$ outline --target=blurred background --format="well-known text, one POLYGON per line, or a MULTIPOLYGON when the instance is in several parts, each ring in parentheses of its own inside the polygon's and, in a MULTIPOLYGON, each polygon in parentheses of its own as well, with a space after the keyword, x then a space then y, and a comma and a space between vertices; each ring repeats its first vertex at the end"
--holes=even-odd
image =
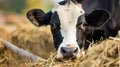
MULTIPOLYGON (((0 0, 0 38, 1 38, 14 44, 19 47, 35 54, 44 58, 48 58, 49 57, 51 53, 55 53, 55 50, 53 46, 54 46, 52 41, 52 37, 51 33, 50 28, 49 26, 44 27, 36 27, 30 23, 30 21, 26 18, 26 14, 28 10, 36 8, 39 8, 46 12, 50 11, 50 10, 56 2, 60 1, 62 0, 0 0)), ((25 62, 30 62, 30 58, 23 57, 19 55, 14 53, 5 47, 1 41, 0 43, 0 67, 20 67, 21 64, 22 66, 21 67, 25 66, 24 65, 25 62)))
MULTIPOLYGON (((53 44, 53 41, 50 29, 50 26, 46 26, 38 27, 35 26, 27 19, 26 14, 28 10, 38 8, 42 9, 46 13, 51 10, 55 3, 60 1, 62 0, 0 0, 0 39, 2 39, 12 43, 16 46, 23 49, 28 51, 34 54, 42 57, 49 60, 51 62, 47 62, 48 64, 41 62, 43 63, 41 63, 35 64, 39 66, 32 66, 31 61, 31 59, 26 57, 21 56, 16 53, 15 53, 4 46, 4 45, 0 40, 0 67, 49 67, 48 65, 53 65, 50 63, 54 63, 52 57, 54 57, 56 51, 53 44), (47 66, 42 66, 44 63, 44 65, 46 64, 47 66), (31 64, 31 66, 29 65, 31 64)), ((116 45, 118 44, 119 45, 118 41, 116 42, 113 40, 112 39, 113 43, 111 42, 107 41, 106 43, 102 42, 103 46, 98 46, 92 47, 94 48, 87 51, 90 51, 86 55, 85 57, 81 58, 80 62, 77 61, 77 62, 71 64, 75 64, 75 65, 80 63, 81 65, 81 60, 83 61, 82 63, 83 65, 78 67, 87 67, 92 65, 93 67, 97 65, 96 64, 97 61, 98 63, 97 67, 99 64, 100 66, 101 67, 110 67, 106 65, 108 64, 111 67, 112 62, 113 63, 115 63, 115 65, 119 64, 120 65, 119 62, 118 58, 116 58, 119 52, 117 51, 119 51, 116 45), (109 47, 106 45, 107 44, 111 44, 111 46, 109 47), (102 66, 101 66, 102 64, 106 64, 102 66), (97 51, 96 49, 97 47, 97 51), (98 56, 98 60, 97 58, 98 56), (113 47, 114 46, 116 47, 113 47), (106 56, 103 56, 104 55, 106 56), (99 58, 100 57, 102 58, 99 58), (116 60, 113 60, 114 59, 116 60), (112 60, 114 61, 111 61, 112 60)), ((64 62, 60 64, 62 65, 66 64, 68 65, 70 64, 66 62, 64 62)), ((55 66, 58 67, 72 67, 73 65, 71 66, 55 66)), ((115 67, 120 67, 119 65, 115 67)), ((119 17, 118 18, 119 20, 119 17)))
POLYGON ((58 2, 62 0, 0 0, 0 10, 6 12, 11 12, 20 13, 24 13, 27 9, 36 8, 40 8, 44 10, 45 11, 47 11, 52 7, 55 2, 58 2))

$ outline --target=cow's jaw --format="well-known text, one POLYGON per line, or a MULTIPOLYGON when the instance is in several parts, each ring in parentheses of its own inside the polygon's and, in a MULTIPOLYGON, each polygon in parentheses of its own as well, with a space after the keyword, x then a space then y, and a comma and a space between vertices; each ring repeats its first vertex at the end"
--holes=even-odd
POLYGON ((59 5, 59 4, 54 8, 53 9, 53 13, 55 10, 58 14, 60 20, 61 26, 60 25, 61 29, 62 30, 60 30, 63 37, 64 38, 62 43, 60 45, 57 52, 57 58, 64 58, 64 57, 61 52, 61 47, 66 47, 70 48, 68 47, 73 48, 71 47, 75 48, 74 47, 78 48, 78 52, 76 56, 76 58, 79 58, 80 56, 80 49, 76 41, 76 26, 78 17, 84 14, 84 10, 82 8, 81 4, 75 4, 71 2, 68 6, 68 4, 64 5, 59 5))

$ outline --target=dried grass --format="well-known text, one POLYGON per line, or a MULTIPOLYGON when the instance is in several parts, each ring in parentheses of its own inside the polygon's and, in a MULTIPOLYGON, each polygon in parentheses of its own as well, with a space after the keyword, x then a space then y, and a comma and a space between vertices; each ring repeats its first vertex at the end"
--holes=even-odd
POLYGON ((8 31, 9 29, 7 28, 6 30, 3 26, 1 27, 0 28, 0 37, 4 39, 13 43, 19 47, 27 50, 35 54, 43 57, 44 58, 48 58, 48 61, 46 62, 31 62, 31 60, 27 59, 25 58, 27 57, 22 57, 18 55, 13 53, 4 47, 4 45, 0 43, 0 67, 120 67, 120 42, 119 40, 115 40, 107 39, 95 44, 92 43, 90 44, 94 46, 89 47, 89 48, 85 56, 82 56, 81 58, 74 61, 68 60, 62 61, 55 59, 55 53, 54 55, 55 50, 53 46, 51 33, 49 27, 45 27, 37 28, 29 24, 25 24, 27 23, 20 25, 17 24, 17 29, 12 30, 12 33, 8 31), (52 52, 53 54, 51 54, 52 52))
POLYGON ((56 61, 55 56, 56 55, 52 55, 48 60, 48 62, 43 62, 45 63, 41 62, 43 63, 39 62, 37 63, 32 65, 32 66, 39 67, 39 63, 41 67, 45 67, 43 66, 48 67, 120 67, 120 41, 112 40, 108 39, 103 41, 100 43, 98 43, 94 44, 91 48, 90 46, 85 56, 81 57, 81 58, 74 61, 70 61, 70 60, 59 62, 61 61, 56 61))
POLYGON ((52 39, 52 37, 50 33, 51 33, 49 27, 45 27, 39 28, 33 27, 27 26, 29 27, 23 27, 18 29, 14 32, 13 33, 12 39, 12 43, 17 45, 19 47, 29 51, 39 56, 42 56, 44 58, 48 58, 49 57, 51 52, 55 52, 55 50, 53 46, 52 39))

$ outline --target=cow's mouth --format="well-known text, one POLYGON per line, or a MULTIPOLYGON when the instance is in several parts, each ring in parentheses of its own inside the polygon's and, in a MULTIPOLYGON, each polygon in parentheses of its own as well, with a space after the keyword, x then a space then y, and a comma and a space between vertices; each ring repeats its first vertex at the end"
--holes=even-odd
POLYGON ((72 60, 73 61, 77 59, 77 56, 75 55, 73 56, 65 56, 62 58, 56 58, 63 61, 72 60))
POLYGON ((75 56, 73 56, 67 57, 69 56, 65 57, 63 58, 69 60, 73 60, 77 59, 77 56, 73 55, 75 56))

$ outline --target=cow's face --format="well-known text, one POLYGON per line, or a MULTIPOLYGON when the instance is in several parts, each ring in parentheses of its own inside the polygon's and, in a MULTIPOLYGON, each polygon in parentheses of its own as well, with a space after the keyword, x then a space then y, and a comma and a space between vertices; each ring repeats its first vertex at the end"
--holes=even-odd
POLYGON ((45 25, 49 25, 51 26, 51 30, 53 37, 55 47, 57 51, 57 58, 68 58, 72 59, 75 58, 79 58, 81 54, 80 45, 85 44, 83 40, 84 39, 83 35, 85 34, 82 32, 87 29, 83 26, 85 25, 82 26, 83 21, 80 20, 84 19, 80 17, 83 15, 84 15, 84 10, 82 8, 81 4, 77 2, 79 1, 77 0, 71 0, 73 1, 69 0, 71 1, 63 1, 56 5, 55 6, 51 11, 46 14, 40 9, 33 9, 29 11, 28 10, 27 16, 30 21, 35 25, 38 26, 45 25), (79 28, 81 26, 86 29, 84 29, 84 30, 79 28))
POLYGON ((30 21, 35 25, 37 26, 44 25, 49 25, 51 26, 51 30, 53 37, 55 47, 57 50, 57 58, 78 58, 80 55, 80 49, 77 43, 76 38, 77 40, 76 35, 76 26, 79 15, 80 16, 84 14, 84 10, 82 8, 81 4, 74 0, 71 1, 71 0, 69 2, 67 1, 63 1, 58 4, 55 5, 51 11, 46 14, 40 9, 33 9, 29 11, 28 10, 27 16, 30 21))
POLYGON ((59 4, 54 8, 52 10, 53 15, 51 17, 50 26, 51 24, 51 29, 53 36, 55 45, 57 49, 57 58, 70 58, 79 57, 80 50, 76 40, 77 39, 76 36, 76 26, 78 17, 84 14, 84 12, 82 8, 81 4, 76 4, 72 2, 68 3, 64 4, 66 5, 59 5, 59 4))
POLYGON ((79 16, 78 21, 76 26, 77 30, 77 35, 76 33, 77 39, 78 44, 81 50, 82 49, 87 49, 88 48, 91 41, 93 40, 97 40, 101 38, 105 31, 103 26, 106 24, 107 21, 108 23, 111 18, 111 15, 109 11, 104 9, 98 9, 96 10, 95 10, 89 14, 86 14, 79 16))

